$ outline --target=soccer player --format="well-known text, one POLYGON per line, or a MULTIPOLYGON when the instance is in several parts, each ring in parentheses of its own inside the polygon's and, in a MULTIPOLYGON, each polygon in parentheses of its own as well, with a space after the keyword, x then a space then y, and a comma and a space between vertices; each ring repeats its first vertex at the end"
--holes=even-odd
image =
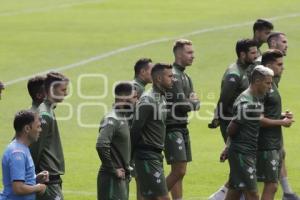
MULTIPOLYGON (((283 195, 283 200, 300 200, 300 197, 295 193, 293 191, 291 187, 288 182, 287 171, 287 169, 285 163, 286 151, 285 153, 284 145, 282 149, 283 157, 282 166, 281 170, 280 179, 280 183, 284 194, 283 195)), ((288 45, 288 41, 287 37, 284 33, 280 32, 274 32, 269 35, 267 42, 270 49, 275 49, 280 50, 283 54, 285 56, 287 55, 288 45)), ((280 77, 275 77, 274 81, 278 84, 280 81, 280 77)))
POLYGON ((185 72, 186 68, 192 65, 194 58, 194 52, 191 40, 180 39, 174 42, 173 51, 175 59, 173 66, 173 73, 174 77, 173 82, 173 87, 167 90, 166 99, 168 103, 168 107, 169 111, 167 117, 166 137, 165 144, 165 156, 168 164, 171 165, 171 171, 166 179, 169 191, 171 189, 172 198, 175 200, 181 200, 183 196, 183 188, 182 184, 188 162, 192 161, 190 137, 187 125, 188 112, 199 110, 200 106, 200 102, 194 90, 192 80, 185 72))
POLYGON ((30 200, 36 200, 36 194, 41 195, 45 194, 46 186, 44 183, 48 178, 48 172, 44 171, 36 175, 35 172, 35 167, 31 156, 29 150, 28 146, 33 142, 37 141, 41 131, 41 124, 38 113, 28 110, 23 110, 16 113, 13 124, 15 131, 15 138, 6 148, 2 160, 2 176, 4 188, 3 192, 0 196, 0 200, 19 200, 23 199, 30 200))
POLYGON ((97 184, 98 196, 98 200, 108 200, 113 199, 128 200, 129 188, 129 178, 130 176, 129 165, 131 153, 131 147, 129 126, 127 120, 128 114, 132 114, 133 107, 137 99, 134 93, 134 86, 130 83, 122 82, 116 85, 114 93, 115 93, 115 103, 111 112, 106 115, 101 122, 96 147, 97 151, 102 163, 98 175, 97 184))
MULTIPOLYGON (((281 97, 278 90, 278 83, 274 82, 272 84, 272 89, 265 95, 264 100, 264 107, 263 118, 259 121, 261 121, 261 127, 259 133, 258 143, 257 164, 257 175, 258 181, 264 182, 264 189, 262 195, 262 199, 274 199, 275 194, 277 190, 278 182, 281 168, 282 158, 281 151, 283 142, 282 133, 282 126, 286 127, 290 127, 293 122, 293 115, 289 112, 282 114, 281 97)), ((262 65, 263 65, 273 70, 275 78, 282 75, 283 69, 283 54, 278 50, 270 50, 262 53, 262 65)))
POLYGON ((243 192, 247 200, 259 200, 259 196, 257 190, 256 166, 257 140, 259 132, 261 115, 263 110, 263 106, 260 100, 271 88, 272 83, 273 71, 270 69, 261 65, 257 65, 252 72, 249 88, 242 93, 235 101, 233 111, 234 116, 227 127, 228 137, 225 150, 221 155, 221 159, 223 162, 228 154, 228 158, 230 167, 229 188, 225 200, 239 200, 243 192))
MULTIPOLYGON (((149 58, 140 58, 136 63, 134 67, 135 75, 133 82, 135 89, 137 92, 138 99, 139 99, 145 90, 146 85, 150 83, 152 83, 151 72, 153 65, 152 60, 149 58)), ((139 185, 136 178, 135 178, 136 184, 137 200, 142 200, 142 197, 140 193, 139 185)), ((133 160, 132 159, 131 164, 132 169, 131 174, 133 177, 136 177, 133 160)))
POLYGON ((44 85, 45 81, 45 77, 41 76, 36 76, 28 80, 27 86, 28 92, 30 96, 32 99, 32 105, 31 109, 35 111, 37 111, 37 110, 39 106, 44 100, 46 96, 45 87, 44 85))
POLYGON ((6 89, 5 88, 4 84, 0 81, 0 101, 1 99, 2 90, 6 89))
MULTIPOLYGON (((226 130, 228 125, 230 121, 233 116, 233 104, 235 100, 242 92, 248 88, 249 82, 247 74, 247 70, 249 66, 253 65, 257 57, 257 45, 255 41, 250 39, 243 39, 236 42, 236 53, 238 58, 236 62, 230 65, 225 72, 222 79, 220 96, 217 107, 215 117, 211 124, 215 124, 213 128, 217 127, 216 124, 220 124, 220 129, 224 142, 226 142, 228 136, 226 130)), ((209 200, 224 200, 226 193, 228 189, 228 183, 223 186, 216 192, 209 197, 209 200)))
POLYGON ((42 131, 41 135, 36 144, 37 148, 31 150, 32 155, 36 168, 36 172, 40 172, 44 170, 49 171, 49 180, 47 190, 45 194, 42 198, 36 198, 42 200, 49 200, 58 199, 63 200, 62 185, 62 181, 61 177, 65 172, 65 168, 63 150, 61 142, 60 135, 55 115, 54 110, 57 104, 62 102, 67 94, 67 89, 69 81, 65 76, 59 73, 55 72, 50 72, 46 75, 45 84, 45 89, 47 98, 42 102, 38 108, 39 113, 41 117, 42 127, 42 131))
POLYGON ((267 42, 267 39, 269 35, 273 29, 274 28, 272 23, 266 20, 262 19, 257 19, 254 24, 253 27, 253 40, 256 41, 258 49, 258 54, 261 55, 261 52, 260 48, 263 44, 267 42))
POLYGON ((136 108, 136 110, 131 129, 132 146, 138 182, 143 199, 148 200, 169 200, 168 191, 163 168, 163 158, 162 153, 165 144, 166 126, 167 109, 166 106, 165 94, 166 90, 172 87, 172 80, 173 76, 172 71, 172 66, 167 64, 156 63, 151 72, 153 83, 152 89, 141 96, 136 108))
POLYGON ((145 90, 145 86, 150 83, 152 83, 151 72, 153 65, 152 60, 149 58, 140 58, 136 63, 134 67, 135 75, 133 82, 135 88, 137 92, 138 98, 140 98, 140 97, 145 90))

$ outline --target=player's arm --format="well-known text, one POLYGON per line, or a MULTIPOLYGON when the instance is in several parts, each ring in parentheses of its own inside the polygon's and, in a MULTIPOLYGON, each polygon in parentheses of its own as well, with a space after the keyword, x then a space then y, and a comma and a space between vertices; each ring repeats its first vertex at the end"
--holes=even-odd
POLYGON ((100 126, 99 133, 96 145, 96 149, 98 153, 98 155, 102 163, 102 165, 105 169, 110 170, 112 171, 110 172, 116 173, 116 170, 113 163, 111 153, 111 144, 114 132, 115 132, 115 126, 117 125, 117 121, 115 119, 111 118, 107 118, 102 121, 100 126))
POLYGON ((218 106, 221 111, 231 107, 230 104, 232 104, 233 101, 234 103, 235 97, 235 92, 239 87, 240 82, 240 78, 238 75, 234 74, 230 74, 226 75, 225 79, 224 79, 222 87, 219 101, 218 106))
POLYGON ((25 169, 26 163, 26 158, 25 153, 24 153, 20 151, 16 151, 11 154, 11 158, 9 164, 10 172, 10 176, 14 193, 18 195, 26 195, 30 194, 35 193, 43 194, 46 190, 46 186, 43 184, 29 185, 25 184, 26 168, 25 169))
POLYGON ((130 132, 131 134, 131 138, 132 148, 134 149, 136 146, 141 136, 142 130, 145 124, 149 117, 155 113, 156 105, 155 103, 151 103, 150 101, 146 101, 145 99, 141 99, 141 100, 137 105, 136 110, 132 124, 130 132))
POLYGON ((192 91, 188 100, 189 100, 191 105, 192 105, 192 110, 195 111, 199 110, 200 108, 200 101, 197 95, 194 91, 194 89, 192 81, 190 77, 188 77, 188 78, 192 91))
POLYGON ((36 144, 37 146, 36 152, 32 154, 32 157, 36 166, 38 167, 39 166, 39 162, 41 158, 43 152, 46 147, 48 147, 50 138, 52 137, 53 123, 53 118, 47 114, 45 113, 40 113, 41 119, 41 126, 42 130, 40 134, 40 136, 36 144))
POLYGON ((268 118, 263 115, 261 119, 260 118, 260 123, 261 127, 265 127, 265 128, 269 127, 282 126, 286 127, 290 127, 294 121, 292 118, 285 117, 282 119, 272 119, 268 118))
POLYGON ((37 193, 41 195, 45 192, 46 188, 46 186, 45 184, 27 185, 23 182, 25 181, 13 181, 12 185, 13 191, 15 194, 20 195, 26 195, 34 193, 37 193))
POLYGON ((238 132, 239 125, 240 124, 236 123, 233 119, 229 124, 227 128, 227 130, 228 136, 232 136, 236 135, 237 131, 238 132))

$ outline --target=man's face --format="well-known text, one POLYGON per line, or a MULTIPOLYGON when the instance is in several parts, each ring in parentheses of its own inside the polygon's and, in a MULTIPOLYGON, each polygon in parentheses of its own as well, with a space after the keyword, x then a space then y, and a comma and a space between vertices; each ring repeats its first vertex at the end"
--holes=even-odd
POLYGON ((288 45, 288 41, 286 36, 281 34, 277 39, 276 41, 276 39, 274 40, 275 44, 275 48, 279 50, 286 56, 287 54, 288 45))
POLYGON ((254 64, 254 63, 258 56, 258 51, 256 46, 254 47, 250 47, 248 52, 247 53, 243 53, 243 52, 241 53, 245 55, 243 56, 241 57, 243 58, 245 63, 248 64, 254 64))
POLYGON ((68 92, 67 90, 68 86, 68 82, 62 81, 64 82, 56 82, 53 84, 52 85, 50 89, 50 95, 53 99, 54 101, 58 103, 63 101, 65 97, 66 95, 67 97, 68 92))
POLYGON ((152 83, 151 71, 154 65, 154 64, 150 62, 144 70, 143 68, 142 75, 144 77, 144 81, 147 83, 152 83))
POLYGON ((258 86, 259 95, 261 96, 265 95, 268 91, 270 91, 272 87, 272 76, 266 76, 263 80, 259 81, 258 82, 259 85, 258 86))
POLYGON ((267 39, 272 30, 270 29, 264 28, 266 29, 258 30, 257 30, 255 34, 257 41, 261 42, 262 43, 266 43, 267 41, 267 39))
POLYGON ((282 73, 284 69, 283 60, 282 56, 281 58, 277 58, 276 61, 275 61, 268 65, 267 66, 273 70, 274 74, 274 76, 281 76, 282 73))
POLYGON ((165 69, 162 74, 161 79, 160 86, 165 89, 169 89, 172 88, 173 84, 173 76, 172 69, 165 69))
POLYGON ((192 45, 184 45, 182 49, 179 49, 176 53, 176 58, 182 63, 183 67, 192 65, 194 58, 194 51, 192 45))
POLYGON ((35 114, 35 117, 33 122, 31 123, 30 128, 28 135, 28 139, 30 142, 31 143, 36 142, 38 139, 42 130, 41 128, 41 124, 39 115, 37 114, 35 114))

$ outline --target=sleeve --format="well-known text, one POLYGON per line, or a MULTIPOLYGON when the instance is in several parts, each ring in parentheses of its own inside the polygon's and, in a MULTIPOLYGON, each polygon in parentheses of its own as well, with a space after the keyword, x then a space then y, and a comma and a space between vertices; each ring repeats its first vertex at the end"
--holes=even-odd
POLYGON ((41 113, 41 126, 42 130, 40 134, 40 136, 37 142, 32 144, 30 147, 30 149, 34 163, 38 172, 39 166, 39 162, 41 158, 43 152, 49 145, 49 141, 51 137, 53 129, 53 119, 49 116, 45 114, 41 113))
POLYGON ((219 107, 223 109, 220 110, 223 111, 225 110, 230 113, 232 112, 231 110, 229 111, 225 109, 231 108, 231 103, 234 102, 235 98, 235 91, 239 88, 240 78, 238 75, 234 74, 228 74, 223 81, 220 97, 219 102, 219 107))
POLYGON ((111 150, 111 144, 113 136, 115 130, 116 122, 117 121, 111 118, 107 118, 103 120, 100 125, 99 133, 96 145, 96 149, 98 153, 98 155, 102 163, 102 166, 108 170, 111 170, 114 174, 115 170, 112 159, 111 150))
MULTIPOLYGON (((191 110, 196 111, 200 109, 200 100, 189 100, 191 104, 193 109, 191 110)), ((194 89, 192 81, 190 77, 188 76, 187 76, 189 81, 192 93, 194 93, 194 89)))
POLYGON ((9 163, 11 182, 16 181, 25 181, 26 167, 26 157, 24 152, 18 151, 16 151, 11 154, 10 163, 9 163))
POLYGON ((142 130, 148 118, 153 114, 154 110, 154 104, 146 101, 143 99, 141 99, 141 100, 137 105, 135 114, 133 119, 131 128, 130 133, 131 131, 131 136, 132 148, 134 149, 138 142, 141 136, 142 130))

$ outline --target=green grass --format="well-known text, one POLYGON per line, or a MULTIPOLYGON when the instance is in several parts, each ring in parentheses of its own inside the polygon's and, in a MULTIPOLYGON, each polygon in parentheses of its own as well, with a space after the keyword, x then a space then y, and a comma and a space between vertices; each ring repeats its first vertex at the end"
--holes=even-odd
MULTIPOLYGON (((258 18, 284 16, 300 12, 300 2, 292 0, 257 1, 219 0, 204 1, 184 0, 151 0, 111 0, 97 1, 65 7, 58 7, 62 5, 84 2, 77 0, 45 0, 41 1, 35 0, 20 1, 14 0, 0 0, 0 69, 0 80, 5 82, 73 63, 124 47, 162 38, 175 38, 199 30, 254 21, 258 18)), ((155 62, 162 61, 171 63, 173 59, 171 51, 173 40, 168 40, 119 53, 63 72, 72 80, 74 94, 65 101, 73 106, 74 114, 70 120, 59 122, 64 149, 66 164, 66 173, 64 179, 65 200, 96 199, 96 177, 100 162, 94 147, 98 132, 97 125, 105 112, 99 107, 84 107, 81 118, 84 123, 96 124, 95 128, 84 128, 79 126, 77 121, 78 107, 83 103, 104 103, 110 107, 112 103, 111 87, 115 81, 133 79, 133 63, 140 57, 151 57, 155 62), (108 76, 109 88, 109 96, 101 100, 87 100, 79 98, 77 91, 77 78, 84 73, 100 73, 108 76)), ((235 60, 234 46, 238 38, 252 37, 252 25, 245 25, 239 27, 197 34, 187 37, 193 41, 196 52, 196 59, 192 67, 187 70, 193 79, 195 88, 203 102, 216 102, 218 97, 221 77, 226 67, 235 60)), ((218 163, 218 156, 224 145, 218 130, 211 131, 207 127, 208 121, 193 118, 189 124, 192 140, 193 162, 189 164, 184 184, 184 199, 200 199, 208 196, 222 185, 228 175, 228 165, 218 163)), ((285 69, 280 88, 283 99, 283 109, 288 108, 296 114, 300 112, 300 107, 297 99, 299 95, 299 78, 298 57, 300 42, 300 16, 274 20, 275 29, 283 31, 288 35, 289 43, 288 55, 285 59, 285 69)), ((26 81, 7 86, 0 104, 0 154, 13 136, 12 121, 13 115, 17 110, 29 107, 30 101, 26 88, 26 81)), ((297 122, 291 129, 284 129, 289 179, 294 190, 300 193, 299 176, 298 146, 300 128, 297 122)), ((99 80, 94 79, 83 83, 84 94, 101 94, 104 84, 99 80)), ((68 111, 66 107, 60 105, 57 109, 57 116, 66 116, 68 111)), ((208 117, 207 111, 213 111, 213 106, 203 106, 199 114, 208 117)), ((135 184, 131 184, 131 199, 134 199, 135 184)), ((166 174, 170 170, 166 165, 166 174)), ((280 198, 281 190, 276 197, 280 198)))

